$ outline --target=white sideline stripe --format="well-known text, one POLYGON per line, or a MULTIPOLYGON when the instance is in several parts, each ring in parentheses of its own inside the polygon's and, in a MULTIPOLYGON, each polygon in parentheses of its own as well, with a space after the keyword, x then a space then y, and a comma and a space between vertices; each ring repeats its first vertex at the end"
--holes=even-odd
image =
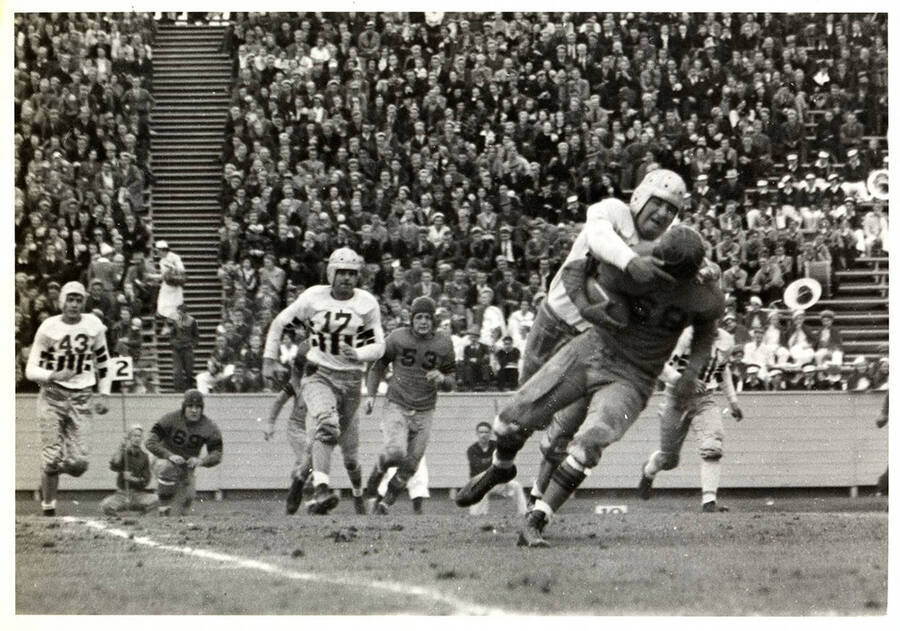
POLYGON ((413 596, 447 604, 454 608, 453 613, 459 615, 524 615, 493 607, 487 607, 459 599, 425 587, 390 581, 368 581, 349 578, 343 578, 289 570, 264 562, 204 549, 171 545, 158 542, 148 537, 135 535, 125 530, 111 527, 101 521, 65 516, 61 520, 69 523, 83 525, 110 535, 129 540, 139 545, 205 559, 230 563, 242 568, 256 570, 294 580, 323 583, 352 587, 380 590, 408 596, 413 596))

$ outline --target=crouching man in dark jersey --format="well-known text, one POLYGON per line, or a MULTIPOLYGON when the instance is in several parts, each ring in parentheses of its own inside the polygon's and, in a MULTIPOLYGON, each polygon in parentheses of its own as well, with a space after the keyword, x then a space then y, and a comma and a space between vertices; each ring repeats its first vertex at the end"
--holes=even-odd
POLYGON ((146 442, 146 449, 158 458, 154 464, 154 472, 157 478, 158 511, 161 516, 168 516, 174 503, 177 512, 184 515, 188 512, 195 496, 195 472, 197 467, 214 467, 222 461, 223 443, 220 431, 216 424, 205 415, 203 395, 197 390, 192 389, 185 392, 181 409, 165 415, 155 423, 146 442), (207 454, 201 457, 200 452, 205 445, 207 454))

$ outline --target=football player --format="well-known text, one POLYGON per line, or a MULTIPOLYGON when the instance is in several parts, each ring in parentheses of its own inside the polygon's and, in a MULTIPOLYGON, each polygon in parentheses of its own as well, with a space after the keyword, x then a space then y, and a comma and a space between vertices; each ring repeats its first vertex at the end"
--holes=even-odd
POLYGON ((366 414, 372 414, 378 388, 388 367, 392 367, 393 374, 388 387, 382 420, 384 447, 367 481, 366 494, 373 504, 373 513, 387 514, 390 507, 415 473, 424 454, 429 439, 438 389, 451 390, 455 385, 455 355, 451 338, 445 333, 434 330, 436 306, 431 297, 421 296, 413 301, 410 309, 411 325, 395 329, 387 338, 384 355, 370 367, 366 383, 368 395, 365 406, 366 414), (398 469, 389 482, 384 496, 375 504, 379 486, 386 470, 394 465, 398 469))
MULTIPOLYGON (((657 169, 649 172, 635 189, 628 204, 615 198, 604 199, 588 208, 584 227, 576 239, 563 265, 550 283, 546 297, 539 306, 532 329, 527 337, 519 383, 523 384, 568 341, 592 326, 583 314, 593 312, 592 318, 600 318, 619 328, 625 323, 618 320, 607 300, 598 300, 595 305, 588 304, 584 284, 596 262, 605 261, 622 271, 635 283, 646 283, 656 279, 662 282, 673 282, 673 278, 662 269, 661 262, 650 253, 639 255, 634 247, 651 244, 667 230, 682 208, 686 187, 681 177, 670 170, 657 169)), ((540 496, 555 468, 565 458, 567 442, 583 419, 586 412, 583 401, 578 401, 570 408, 561 412, 541 442, 542 463, 530 496, 532 500, 540 496), (556 426, 563 422, 570 430, 556 426), (559 438, 550 440, 551 433, 559 438)))
POLYGON ((274 436, 276 420, 282 408, 289 400, 293 399, 293 406, 287 424, 286 432, 288 441, 295 454, 295 463, 291 473, 291 483, 286 500, 286 514, 294 515, 302 502, 304 488, 312 472, 310 465, 310 446, 307 439, 306 426, 307 407, 300 393, 302 377, 306 362, 305 356, 311 346, 308 339, 299 343, 297 353, 291 367, 289 378, 271 406, 263 439, 268 441, 274 436))
POLYGON ((339 502, 339 496, 330 486, 330 468, 333 449, 339 443, 351 483, 355 511, 365 512, 360 465, 358 460, 359 422, 358 415, 363 375, 367 362, 377 361, 384 354, 385 344, 378 303, 372 294, 357 287, 364 260, 350 248, 339 248, 330 255, 326 270, 328 284, 309 287, 290 305, 276 316, 269 328, 263 358, 267 376, 271 376, 278 358, 279 346, 284 328, 290 324, 306 327, 310 334, 310 345, 300 391, 307 408, 307 432, 312 435, 312 476, 316 494, 308 510, 314 514, 328 514, 339 502))
POLYGON ((154 424, 146 441, 146 449, 158 459, 152 464, 157 480, 158 513, 162 516, 169 516, 173 503, 178 513, 183 515, 188 512, 195 497, 195 472, 198 467, 212 467, 220 464, 223 453, 223 440, 219 429, 215 423, 204 414, 204 397, 197 389, 190 389, 185 392, 180 410, 166 414, 154 424), (200 452, 205 445, 207 454, 201 457, 200 452))
POLYGON ((688 327, 683 333, 663 371, 662 378, 667 385, 660 409, 660 449, 653 453, 643 467, 638 487, 639 496, 645 500, 650 498, 653 481, 659 471, 677 468, 682 446, 689 428, 693 427, 698 439, 701 464, 702 512, 724 511, 728 508, 717 504, 717 496, 723 452, 724 431, 722 417, 716 404, 714 395, 721 386, 729 403, 731 415, 739 422, 743 417, 734 388, 729 362, 734 345, 734 337, 722 328, 718 329, 709 360, 702 369, 697 380, 698 391, 683 398, 675 395, 675 386, 688 362, 694 328, 688 327))
POLYGON ((568 447, 566 459, 555 469, 542 499, 536 500, 520 533, 519 545, 546 547, 542 534, 547 522, 599 462, 603 449, 621 438, 645 406, 657 379, 685 326, 694 325, 694 335, 686 367, 674 390, 679 397, 695 388, 695 382, 708 359, 716 331, 716 323, 724 308, 724 295, 715 283, 696 283, 696 276, 704 262, 704 245, 699 233, 685 226, 675 226, 664 234, 652 252, 676 282, 672 283, 656 278, 640 284, 611 264, 599 262, 596 273, 601 287, 608 288, 612 305, 627 305, 627 322, 623 328, 609 324, 594 325, 568 342, 518 390, 494 421, 494 431, 498 441, 492 464, 486 471, 470 480, 459 492, 455 501, 462 507, 477 503, 493 487, 516 477, 514 458, 533 431, 545 428, 554 413, 584 398, 586 417, 568 447))
POLYGON ((107 412, 111 381, 107 367, 109 356, 105 337, 106 327, 94 314, 82 313, 87 294, 83 284, 73 281, 63 285, 59 297, 61 313, 43 321, 36 332, 26 367, 26 378, 41 385, 37 401, 37 413, 41 439, 41 507, 43 516, 55 516, 60 472, 79 478, 88 468, 88 452, 82 432, 94 412, 102 415, 107 412), (92 402, 93 389, 96 384, 99 396, 92 402))

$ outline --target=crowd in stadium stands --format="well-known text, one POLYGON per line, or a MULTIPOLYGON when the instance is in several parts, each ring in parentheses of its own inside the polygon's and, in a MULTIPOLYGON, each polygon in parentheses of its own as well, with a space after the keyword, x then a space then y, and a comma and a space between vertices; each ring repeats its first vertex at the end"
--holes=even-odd
POLYGON ((154 287, 159 278, 150 252, 151 229, 145 192, 152 183, 149 118, 151 106, 153 19, 143 14, 57 14, 15 13, 14 70, 15 127, 14 136, 15 324, 16 386, 21 392, 37 389, 24 379, 24 368, 35 331, 44 318, 59 313, 59 287, 69 280, 80 280, 89 291, 85 309, 98 315, 108 327, 108 343, 117 355, 129 355, 135 360, 136 378, 126 386, 126 391, 153 391, 153 368, 142 355, 141 317, 153 315, 155 306, 154 287))
MULTIPOLYGON (((886 388, 887 362, 860 358, 842 371, 841 333, 832 327, 811 328, 770 307, 793 278, 820 278, 828 295, 836 289, 834 274, 859 256, 883 254, 888 226, 887 204, 871 197, 864 183, 871 170, 886 167, 887 91, 886 14, 329 13, 233 14, 223 45, 235 64, 232 102, 224 131, 220 270, 223 318, 204 380, 211 390, 252 391, 277 387, 261 377, 261 348, 269 321, 301 291, 324 280, 324 261, 334 248, 349 244, 366 259, 362 285, 381 299, 386 331, 408 321, 411 299, 428 294, 438 302, 440 324, 454 336, 461 390, 512 389, 535 308, 579 228, 587 206, 609 195, 625 199, 644 174, 656 167, 674 169, 689 183, 682 220, 704 232, 732 303, 724 325, 734 328, 744 357, 739 370, 742 387, 886 388), (748 348, 761 331, 766 349, 748 348)), ((59 286, 78 278, 91 290, 86 309, 98 312, 109 326, 110 347, 139 359, 134 391, 152 390, 151 369, 140 357, 140 317, 151 316, 160 275, 152 255, 146 191, 153 181, 149 149, 154 21, 148 14, 17 14, 15 18, 15 309, 17 390, 31 389, 23 377, 28 346, 41 319, 58 312, 59 286)), ((289 366, 299 341, 285 335, 281 362, 289 366)))
MULTIPOLYGON (((811 329, 797 318, 767 310, 792 279, 819 274, 827 293, 834 290, 833 271, 846 268, 857 256, 881 254, 887 227, 887 208, 868 194, 864 182, 870 171, 886 165, 887 85, 886 19, 884 15, 477 13, 234 14, 222 47, 233 59, 234 79, 222 153, 220 276, 223 286, 223 317, 206 380, 225 390, 250 391, 275 387, 261 376, 261 345, 271 318, 305 288, 324 281, 324 261, 334 248, 349 245, 366 259, 362 285, 380 298, 386 332, 409 320, 410 300, 425 294, 437 300, 440 326, 452 334, 457 354, 460 390, 509 389, 515 386, 523 345, 537 305, 578 230, 587 206, 609 195, 624 198, 648 170, 661 166, 680 173, 690 189, 682 219, 708 237, 710 258, 721 266, 731 310, 724 323, 738 338, 740 386, 749 389, 886 387, 887 363, 861 359, 842 372, 841 334, 831 326, 811 329), (765 351, 752 344, 761 335, 765 351)), ((281 352, 285 371, 296 351, 296 341, 286 334, 281 352)))

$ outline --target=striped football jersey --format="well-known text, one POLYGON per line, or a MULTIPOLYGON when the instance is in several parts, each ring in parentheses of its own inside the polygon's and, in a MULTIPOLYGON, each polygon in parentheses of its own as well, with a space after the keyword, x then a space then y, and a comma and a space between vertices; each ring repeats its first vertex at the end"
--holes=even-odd
POLYGON ((35 339, 30 352, 29 363, 35 362, 38 367, 45 370, 54 371, 69 369, 75 371, 75 376, 59 385, 73 389, 80 389, 92 387, 100 380, 102 386, 109 383, 107 366, 109 358, 105 334, 106 328, 99 318, 91 314, 82 314, 78 323, 71 324, 64 322, 62 315, 52 316, 43 321, 35 335, 35 339))

